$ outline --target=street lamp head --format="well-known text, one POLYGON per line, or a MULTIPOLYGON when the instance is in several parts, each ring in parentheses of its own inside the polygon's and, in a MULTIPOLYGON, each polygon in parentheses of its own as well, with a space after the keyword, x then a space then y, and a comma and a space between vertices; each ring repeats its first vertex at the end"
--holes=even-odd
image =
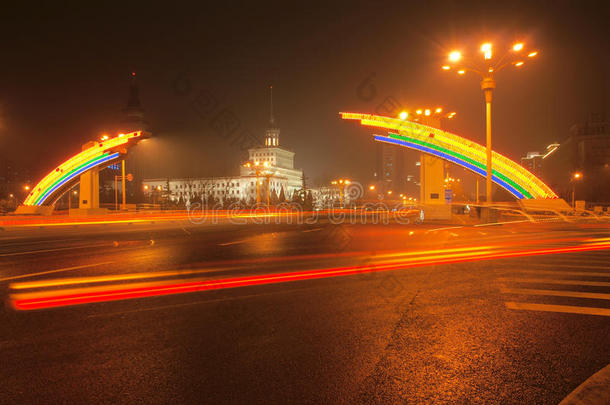
POLYGON ((448 65, 443 65, 441 68, 444 70, 449 70, 452 68, 448 65))
POLYGON ((457 62, 461 60, 462 54, 461 56, 461 52, 457 51, 453 51, 451 52, 450 52, 448 57, 449 61, 453 62, 457 62))
POLYGON ((401 113, 400 111, 399 118, 402 120, 406 120, 408 117, 408 112, 404 111, 402 111, 401 113))
POLYGON ((523 61, 518 61, 514 63, 514 66, 517 67, 521 67, 524 63, 523 61))
POLYGON ((492 44, 490 43, 485 43, 481 45, 481 52, 483 52, 485 61, 486 60, 490 60, 492 56, 492 44))
POLYGON ((577 180, 582 178, 582 174, 578 172, 576 173, 574 173, 573 178, 577 180))
POLYGON ((29 185, 25 185, 24 188, 25 191, 29 191, 30 190, 30 186, 29 185))
POLYGON ((533 51, 529 53, 528 56, 528 57, 532 58, 530 57, 535 57, 538 53, 538 51, 533 51))
POLYGON ((421 115, 423 111, 421 109, 417 109, 419 110, 416 110, 416 114, 419 115, 421 115))
POLYGON ((466 73, 465 70, 461 69, 463 70, 458 70, 457 74, 458 73, 460 75, 462 75, 466 73))
POLYGON ((512 48, 514 50, 512 51, 518 52, 524 49, 524 44, 520 42, 517 43, 515 43, 512 48))
POLYGON ((431 112, 430 109, 425 109, 424 114, 424 115, 429 116, 430 116, 431 112))
POLYGON ((435 113, 440 114, 442 112, 442 108, 438 107, 437 109, 436 107, 435 113))
POLYGON ((370 185, 372 186, 369 186, 369 190, 375 190, 375 186, 374 185, 370 185))

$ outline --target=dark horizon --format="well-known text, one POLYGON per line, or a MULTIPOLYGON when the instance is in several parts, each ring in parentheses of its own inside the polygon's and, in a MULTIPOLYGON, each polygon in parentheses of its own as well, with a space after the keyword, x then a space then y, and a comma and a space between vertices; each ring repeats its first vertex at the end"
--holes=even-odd
POLYGON ((313 6, 295 10, 282 4, 246 5, 238 8, 179 5, 172 9, 148 4, 105 5, 95 9, 81 4, 66 7, 40 6, 32 10, 15 6, 4 13, 2 27, 6 62, 0 68, 5 79, 0 94, 0 155, 29 170, 34 180, 102 132, 115 130, 127 101, 130 72, 136 71, 143 107, 155 137, 147 148, 138 146, 139 154, 148 155, 145 176, 216 176, 235 171, 245 153, 210 129, 209 117, 200 117, 192 108, 192 95, 201 89, 214 97, 219 108, 233 111, 243 127, 261 139, 269 118, 268 87, 273 84, 275 115, 281 129, 280 143, 296 152, 296 166, 302 168, 311 182, 339 175, 368 180, 375 168, 374 145, 369 132, 339 119, 339 111, 371 112, 389 95, 408 108, 439 105, 458 114, 447 129, 479 142, 484 142, 483 97, 476 76, 459 77, 439 70, 447 51, 460 44, 462 50, 475 52, 482 41, 490 40, 499 48, 520 39, 540 50, 540 58, 518 72, 506 71, 499 75, 494 107, 495 149, 514 159, 567 137, 570 125, 586 121, 590 113, 608 114, 608 28, 603 25, 609 16, 601 2, 571 3, 519 2, 506 5, 441 1, 433 5, 378 3, 313 6), (374 78, 375 97, 362 97, 357 88, 368 78, 374 78), (187 77, 194 89, 188 96, 176 90, 176 80, 187 77))

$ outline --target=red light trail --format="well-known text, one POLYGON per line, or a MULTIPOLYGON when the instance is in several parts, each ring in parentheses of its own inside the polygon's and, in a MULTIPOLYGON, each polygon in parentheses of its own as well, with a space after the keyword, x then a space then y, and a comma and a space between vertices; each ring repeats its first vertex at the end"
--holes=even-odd
POLYGON ((183 282, 176 281, 159 283, 142 283, 120 286, 103 286, 45 292, 37 292, 11 295, 11 303, 14 308, 20 310, 32 310, 82 304, 177 294, 278 283, 343 276, 382 271, 388 271, 423 266, 495 259, 601 250, 610 249, 610 243, 604 242, 578 246, 574 246, 529 250, 519 250, 496 252, 491 252, 485 247, 480 247, 487 250, 460 252, 374 264, 320 269, 241 277, 183 282))

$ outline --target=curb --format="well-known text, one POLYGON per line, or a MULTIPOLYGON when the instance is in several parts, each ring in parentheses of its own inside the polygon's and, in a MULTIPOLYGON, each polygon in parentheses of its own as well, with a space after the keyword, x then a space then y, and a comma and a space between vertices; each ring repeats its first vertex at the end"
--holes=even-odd
POLYGON ((610 404, 610 364, 605 367, 594 374, 580 385, 565 398, 561 401, 559 405, 587 405, 610 404))

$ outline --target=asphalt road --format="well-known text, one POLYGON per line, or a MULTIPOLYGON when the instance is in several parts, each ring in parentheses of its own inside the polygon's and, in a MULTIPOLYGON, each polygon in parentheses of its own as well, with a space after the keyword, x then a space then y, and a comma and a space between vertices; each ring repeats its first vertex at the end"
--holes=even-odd
POLYGON ((483 227, 447 227, 431 225, 333 225, 325 222, 308 225, 194 225, 186 223, 54 227, 0 230, 0 290, 6 304, 0 315, 0 403, 433 403, 557 403, 583 381, 610 362, 610 249, 610 230, 607 224, 520 224, 483 227), (103 302, 58 306, 55 298, 81 295, 103 302), (33 297, 50 308, 17 311, 15 305, 33 297), (153 295, 141 298, 119 299, 127 289, 153 295), (206 287, 203 291, 167 290, 185 284, 206 287), (209 281, 226 280, 222 287, 208 288, 209 281))

